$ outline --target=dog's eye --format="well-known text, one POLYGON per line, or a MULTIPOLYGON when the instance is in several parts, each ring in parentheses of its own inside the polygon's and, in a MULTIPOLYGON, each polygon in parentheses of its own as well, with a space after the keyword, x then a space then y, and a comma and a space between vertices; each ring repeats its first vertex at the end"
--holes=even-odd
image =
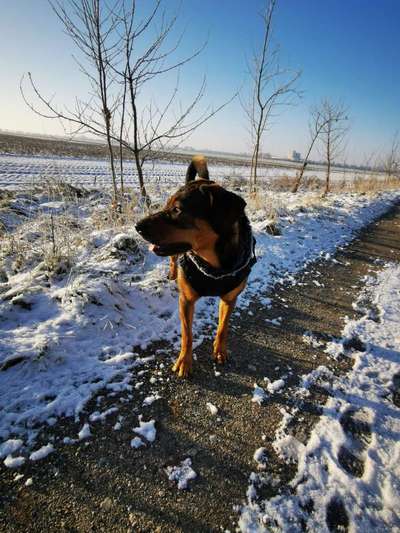
POLYGON ((181 209, 177 206, 174 206, 171 211, 175 214, 179 215, 181 213, 181 209))

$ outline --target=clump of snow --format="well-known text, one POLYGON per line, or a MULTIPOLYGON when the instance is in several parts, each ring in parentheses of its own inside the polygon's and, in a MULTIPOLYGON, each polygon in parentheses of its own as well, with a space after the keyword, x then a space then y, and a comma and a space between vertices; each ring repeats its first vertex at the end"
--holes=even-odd
POLYGON ((285 383, 284 379, 279 379, 272 382, 268 383, 267 388, 268 392, 269 392, 272 394, 277 392, 282 389, 285 385, 285 383))
POLYGON ((21 466, 25 463, 25 458, 21 456, 19 457, 13 457, 9 454, 4 461, 4 465, 9 468, 17 468, 21 466))
POLYGON ((28 478, 25 483, 25 486, 28 487, 33 485, 33 480, 32 478, 28 478))
POLYGON ((77 442, 76 439, 73 439, 69 437, 64 437, 63 439, 63 443, 66 444, 73 444, 77 442))
POLYGON ((178 489, 187 489, 189 481, 194 480, 197 476, 196 472, 192 468, 192 462, 190 458, 186 458, 177 466, 169 466, 165 468, 165 470, 169 480, 177 482, 178 489))
POLYGON ((143 406, 149 406, 157 400, 161 398, 160 397, 157 393, 155 394, 153 394, 147 397, 143 400, 143 406))
POLYGON ((254 385, 254 389, 252 399, 251 401, 260 405, 267 399, 267 395, 264 389, 260 387, 255 383, 254 385))
POLYGON ((0 446, 0 459, 1 459, 9 455, 13 454, 19 450, 23 444, 23 441, 19 439, 10 439, 6 441, 0 446))
POLYGON ((269 319, 265 319, 265 321, 275 326, 279 327, 281 325, 282 317, 275 317, 277 318, 269 319))
POLYGON ((261 447, 257 449, 256 450, 253 456, 254 461, 256 461, 257 462, 259 466, 264 466, 267 461, 267 450, 265 447, 261 447))
POLYGON ((324 342, 318 339, 315 335, 315 334, 309 331, 307 331, 303 334, 302 338, 303 342, 315 348, 319 348, 323 346, 324 342))
POLYGON ((142 417, 142 415, 139 415, 139 426, 134 428, 133 429, 134 432, 143 437, 149 442, 154 442, 156 435, 155 420, 151 420, 147 422, 143 422, 142 417))
POLYGON ((87 439, 88 438, 92 436, 89 424, 87 423, 86 422, 79 432, 78 435, 79 440, 87 439))
POLYGON ((89 417, 90 422, 100 421, 104 421, 108 415, 109 415, 118 411, 118 407, 112 407, 101 413, 97 411, 91 414, 89 417))
POLYGON ((135 437, 131 440, 130 445, 131 447, 136 449, 142 446, 145 446, 145 444, 142 439, 139 438, 139 437, 135 437))
POLYGON ((209 402, 207 402, 206 405, 208 411, 214 416, 218 414, 218 408, 216 406, 209 402))
POLYGON ((46 457, 50 454, 54 452, 55 450, 53 445, 49 443, 48 445, 43 446, 38 450, 32 453, 31 454, 29 458, 32 461, 37 461, 42 459, 46 457))
POLYGON ((337 359, 341 357, 343 355, 344 351, 343 343, 341 342, 335 341, 331 341, 326 344, 325 352, 330 355, 333 359, 337 359))

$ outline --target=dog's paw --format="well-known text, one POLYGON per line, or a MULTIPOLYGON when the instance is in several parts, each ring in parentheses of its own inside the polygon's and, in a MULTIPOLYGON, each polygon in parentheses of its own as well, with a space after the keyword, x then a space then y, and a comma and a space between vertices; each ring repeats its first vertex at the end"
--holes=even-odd
POLYGON ((175 363, 172 368, 173 372, 177 373, 179 377, 188 377, 192 372, 192 359, 190 358, 184 358, 178 357, 177 361, 175 363))
POLYGON ((220 364, 224 364, 228 358, 228 355, 227 350, 225 347, 221 346, 221 344, 216 341, 214 341, 213 350, 213 357, 216 363, 220 364))
POLYGON ((228 354, 227 350, 223 350, 219 347, 214 345, 214 350, 213 357, 215 362, 221 365, 222 365, 226 362, 228 358, 228 354))
POLYGON ((227 361, 228 357, 227 353, 225 352, 214 352, 213 355, 213 357, 216 363, 220 364, 224 364, 227 361))

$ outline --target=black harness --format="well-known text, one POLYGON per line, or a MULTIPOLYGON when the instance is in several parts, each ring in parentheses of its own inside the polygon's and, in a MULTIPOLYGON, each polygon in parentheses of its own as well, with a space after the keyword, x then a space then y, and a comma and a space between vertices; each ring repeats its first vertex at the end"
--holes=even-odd
POLYGON ((241 227, 241 249, 238 259, 234 265, 228 269, 216 268, 212 266, 207 262, 194 253, 189 251, 179 257, 179 264, 183 271, 186 279, 199 296, 222 296, 233 290, 244 280, 248 277, 253 266, 257 260, 255 254, 255 247, 256 241, 252 234, 251 227, 247 217, 244 216, 240 221, 241 227))

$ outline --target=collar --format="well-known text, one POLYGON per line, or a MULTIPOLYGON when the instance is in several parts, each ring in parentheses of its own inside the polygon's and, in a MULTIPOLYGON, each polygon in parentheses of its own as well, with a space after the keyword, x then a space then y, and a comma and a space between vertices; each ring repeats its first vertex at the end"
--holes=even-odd
POLYGON ((255 251, 255 240, 253 236, 250 224, 247 218, 245 216, 240 220, 241 230, 241 237, 238 258, 234 265, 228 269, 216 268, 211 265, 192 251, 187 252, 183 255, 205 276, 217 280, 234 276, 241 272, 244 269, 254 264, 256 260, 255 251))

